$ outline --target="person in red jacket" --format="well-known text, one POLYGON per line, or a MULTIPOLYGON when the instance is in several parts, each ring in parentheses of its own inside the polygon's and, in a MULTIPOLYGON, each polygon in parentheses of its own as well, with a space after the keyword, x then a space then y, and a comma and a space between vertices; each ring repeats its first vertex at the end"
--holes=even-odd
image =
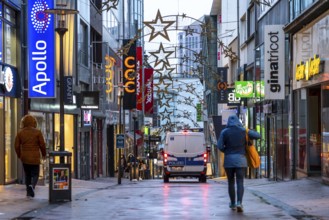
POLYGON ((34 189, 37 184, 39 176, 41 154, 44 160, 46 156, 46 146, 44 138, 42 133, 37 127, 37 122, 35 118, 31 115, 27 115, 22 118, 21 125, 21 130, 17 134, 15 140, 15 150, 18 158, 22 161, 25 175, 25 180, 27 195, 29 197, 35 197, 34 189))

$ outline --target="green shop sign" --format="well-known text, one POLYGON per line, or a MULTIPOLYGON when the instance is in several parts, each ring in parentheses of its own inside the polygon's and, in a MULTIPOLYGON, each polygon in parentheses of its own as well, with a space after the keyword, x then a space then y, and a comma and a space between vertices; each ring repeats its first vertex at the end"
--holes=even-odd
POLYGON ((263 97, 264 97, 264 81, 255 81, 257 82, 251 81, 236 81, 235 84, 235 96, 238 98, 251 98, 258 97, 256 98, 263 97), (254 88, 255 86, 255 90, 254 88))

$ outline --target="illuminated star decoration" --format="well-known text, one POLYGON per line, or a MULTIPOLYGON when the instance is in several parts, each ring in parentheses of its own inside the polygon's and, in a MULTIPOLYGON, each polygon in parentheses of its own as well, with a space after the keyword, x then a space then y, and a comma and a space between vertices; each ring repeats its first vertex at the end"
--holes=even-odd
POLYGON ((175 21, 163 21, 163 19, 161 15, 160 10, 158 10, 157 13, 155 20, 150 22, 143 22, 144 24, 150 28, 152 29, 151 34, 149 40, 150 41, 151 41, 155 38, 160 35, 161 36, 167 40, 170 41, 167 31, 167 27, 168 29, 173 23, 174 25, 175 21))
POLYGON ((194 53, 194 62, 197 63, 204 64, 206 60, 206 57, 202 55, 202 51, 198 52, 200 53, 194 53))
POLYGON ((156 60, 154 66, 155 67, 161 63, 163 63, 163 65, 170 66, 168 59, 169 56, 173 53, 175 52, 173 51, 165 51, 162 43, 160 43, 160 45, 159 50, 154 52, 150 52, 150 54, 152 54, 155 58, 156 56, 156 60))
POLYGON ((102 3, 102 8, 106 8, 104 10, 108 11, 107 12, 112 9, 112 8, 117 10, 117 6, 119 2, 117 1, 119 0, 107 0, 102 3), (112 4, 112 5, 109 4, 113 3, 112 4))
POLYGON ((167 122, 170 122, 170 115, 174 112, 170 111, 167 111, 167 109, 166 107, 164 111, 160 113, 162 120, 167 119, 167 122))
POLYGON ((153 85, 157 88, 156 92, 157 90, 157 94, 164 93, 168 93, 168 87, 173 84, 167 83, 163 83, 161 84, 157 84, 153 85))
POLYGON ((185 33, 186 31, 185 36, 191 35, 192 37, 193 35, 194 31, 195 30, 189 27, 191 26, 188 26, 186 30, 185 28, 185 33))
POLYGON ((173 81, 171 74, 175 69, 176 68, 167 68, 167 67, 165 64, 164 67, 160 69, 158 69, 154 70, 160 74, 159 80, 159 84, 165 83, 165 80, 167 80, 171 82, 173 81), (166 70, 169 72, 164 72, 162 71, 166 70))

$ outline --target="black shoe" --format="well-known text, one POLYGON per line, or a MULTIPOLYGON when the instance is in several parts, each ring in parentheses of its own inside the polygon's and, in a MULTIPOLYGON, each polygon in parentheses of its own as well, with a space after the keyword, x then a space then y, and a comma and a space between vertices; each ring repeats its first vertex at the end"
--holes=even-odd
POLYGON ((34 190, 32 186, 33 185, 29 185, 27 191, 27 196, 29 196, 34 197, 35 195, 34 190))

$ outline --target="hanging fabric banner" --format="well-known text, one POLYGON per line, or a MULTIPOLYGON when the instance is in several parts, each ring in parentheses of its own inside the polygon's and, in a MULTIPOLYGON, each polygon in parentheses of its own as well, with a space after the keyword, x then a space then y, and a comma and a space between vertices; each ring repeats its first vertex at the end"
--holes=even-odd
POLYGON ((145 96, 145 102, 144 100, 145 106, 145 114, 148 115, 153 114, 153 68, 145 68, 144 71, 144 82, 145 88, 144 92, 145 96))

